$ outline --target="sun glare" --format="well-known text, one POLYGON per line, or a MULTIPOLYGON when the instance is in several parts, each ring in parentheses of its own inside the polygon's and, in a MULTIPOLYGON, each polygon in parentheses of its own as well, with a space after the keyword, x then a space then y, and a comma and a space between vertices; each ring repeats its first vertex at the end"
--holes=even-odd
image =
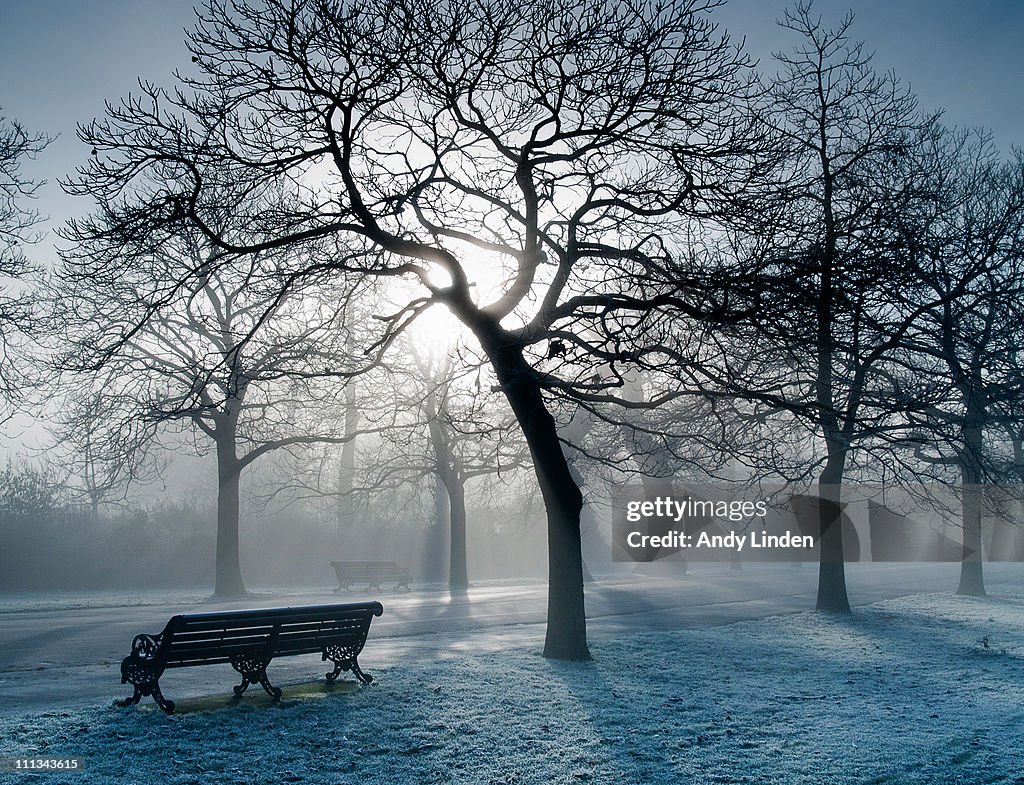
POLYGON ((467 328, 443 305, 435 304, 426 309, 413 322, 407 331, 416 351, 431 356, 439 357, 450 353, 459 344, 473 339, 467 328))
MULTIPOLYGON (((418 315, 408 329, 408 333, 415 349, 433 356, 448 354, 460 344, 473 345, 474 340, 469 330, 443 304, 434 304, 418 315)), ((495 254, 480 254, 479 249, 471 249, 475 252, 462 255, 460 260, 470 285, 471 296, 476 303, 482 305, 493 302, 505 292, 510 284, 513 273, 508 260, 495 254)), ((429 275, 430 285, 443 288, 451 285, 451 277, 444 269, 432 268, 429 275)), ((413 296, 423 296, 425 292, 421 286, 413 284, 413 296)), ((396 303, 403 298, 399 293, 396 303)))

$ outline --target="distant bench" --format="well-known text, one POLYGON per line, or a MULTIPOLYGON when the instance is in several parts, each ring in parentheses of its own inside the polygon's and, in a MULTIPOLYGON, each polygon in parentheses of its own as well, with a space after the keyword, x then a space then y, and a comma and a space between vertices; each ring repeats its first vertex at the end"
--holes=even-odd
POLYGON ((396 588, 403 587, 411 590, 412 577, 408 569, 401 567, 394 562, 384 561, 332 561, 331 564, 336 573, 338 584, 336 591, 348 590, 353 584, 367 584, 368 588, 380 589, 382 583, 393 583, 396 588))
POLYGON ((315 653, 334 663, 334 670, 326 675, 327 683, 333 683, 342 671, 350 671, 365 685, 373 679, 359 668, 357 658, 364 646, 372 617, 381 615, 384 607, 378 602, 228 611, 177 615, 171 618, 159 635, 138 634, 132 641, 131 654, 121 662, 122 682, 134 685, 134 695, 118 703, 123 706, 137 704, 143 696, 152 695, 160 708, 169 713, 174 711, 174 702, 163 698, 158 682, 166 668, 228 663, 243 676, 242 683, 233 688, 239 698, 251 684, 257 682, 276 700, 281 697, 281 690, 271 684, 266 673, 267 666, 276 657, 315 653))

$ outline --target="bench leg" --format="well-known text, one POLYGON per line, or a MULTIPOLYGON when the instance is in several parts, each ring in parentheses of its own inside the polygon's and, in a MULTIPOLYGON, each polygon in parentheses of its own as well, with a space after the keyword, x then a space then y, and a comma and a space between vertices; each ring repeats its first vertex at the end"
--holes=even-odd
POLYGON ((132 696, 121 700, 116 701, 117 705, 123 707, 128 707, 139 703, 142 697, 146 695, 151 695, 159 707, 165 712, 169 714, 173 713, 175 708, 175 703, 167 699, 163 696, 158 684, 155 681, 153 684, 140 686, 136 685, 132 696))
POLYGON ((266 668, 270 662, 270 658, 256 657, 245 655, 237 655, 231 658, 231 666, 244 677, 241 683, 233 688, 236 697, 241 697, 250 685, 258 682, 274 700, 279 700, 282 695, 282 691, 270 683, 266 673, 266 668))
POLYGON ((354 657, 351 663, 351 670, 358 680, 364 684, 368 684, 372 683, 373 679, 372 675, 366 673, 361 670, 356 659, 354 657))
POLYGON ((121 707, 126 707, 138 704, 143 696, 142 692, 138 686, 134 686, 134 691, 132 696, 116 701, 116 704, 121 707))
POLYGON ((341 673, 344 669, 343 665, 339 662, 334 662, 334 669, 326 674, 326 680, 328 684, 334 684, 341 673))
POLYGON ((343 671, 351 671, 361 683, 368 684, 372 682, 372 676, 363 672, 359 667, 356 658, 353 654, 353 649, 345 647, 329 646, 324 650, 322 660, 331 659, 334 663, 334 670, 326 674, 327 684, 333 684, 343 671))
POLYGON ((160 707, 164 711, 169 714, 173 713, 175 708, 175 702, 165 699, 159 687, 158 683, 154 683, 152 687, 152 695, 155 701, 160 707))
POLYGON ((354 659, 350 661, 335 663, 335 667, 333 671, 326 674, 326 679, 328 684, 334 684, 342 671, 351 671, 360 682, 364 684, 368 684, 372 683, 373 679, 372 675, 363 672, 359 667, 357 662, 354 659))
POLYGON ((341 672, 348 669, 348 664, 351 658, 350 650, 346 647, 332 646, 327 646, 322 653, 322 660, 330 659, 334 664, 334 670, 325 675, 328 684, 334 684, 341 672))
POLYGON ((279 700, 282 696, 282 690, 271 684, 267 676, 265 670, 258 679, 260 684, 269 695, 275 700, 279 700))
POLYGON ((129 656, 122 663, 121 667, 122 677, 122 683, 131 683, 134 689, 133 696, 117 701, 118 706, 126 707, 138 704, 143 696, 152 696, 160 708, 168 714, 173 713, 175 705, 173 701, 165 699, 159 687, 159 678, 163 669, 129 656))

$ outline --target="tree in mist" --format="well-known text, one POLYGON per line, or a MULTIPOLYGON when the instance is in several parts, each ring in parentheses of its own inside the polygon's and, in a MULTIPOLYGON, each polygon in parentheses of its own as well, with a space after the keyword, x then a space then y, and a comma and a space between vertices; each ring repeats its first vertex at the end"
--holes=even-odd
MULTIPOLYGON (((30 564, 46 558, 48 545, 53 550, 51 526, 63 523, 64 514, 59 496, 59 485, 49 468, 8 462, 0 470, 0 539, 5 545, 0 551, 0 586, 7 589, 21 588, 30 564)), ((40 571, 36 565, 34 571, 40 571)))
POLYGON ((419 385, 423 390, 421 409, 429 439, 426 463, 440 484, 448 501, 447 514, 449 537, 449 589, 463 594, 469 587, 466 498, 467 484, 475 479, 508 473, 528 465, 525 448, 515 431, 515 421, 495 408, 493 399, 481 389, 479 371, 474 376, 476 381, 467 383, 465 377, 457 378, 449 356, 438 360, 418 355, 414 359, 420 383, 407 385, 414 390, 419 385))
POLYGON ((901 341, 919 323, 924 305, 908 303, 900 292, 913 285, 904 217, 928 200, 913 154, 926 138, 932 119, 919 114, 915 98, 893 73, 879 74, 872 69, 869 55, 848 37, 853 16, 846 17, 835 29, 827 29, 807 2, 785 13, 782 25, 802 37, 802 44, 790 52, 775 55, 782 68, 772 87, 768 119, 789 147, 775 187, 754 222, 751 246, 777 278, 771 304, 761 315, 757 339, 747 344, 748 354, 765 356, 767 363, 747 365, 749 385, 766 405, 788 409, 815 439, 810 459, 821 467, 817 480, 820 558, 817 609, 849 612, 839 514, 844 480, 858 450, 886 449, 906 431, 906 398, 893 382, 901 341))
POLYGON ((24 246, 39 238, 33 231, 39 220, 39 214, 26 206, 26 202, 34 197, 41 184, 25 176, 22 170, 23 165, 37 156, 50 141, 45 135, 29 133, 20 123, 0 115, 0 280, 0 393, 5 398, 0 414, 9 414, 8 406, 17 395, 24 379, 21 367, 15 365, 15 353, 19 338, 30 332, 36 316, 33 294, 23 280, 32 268, 24 253, 24 246))
MULTIPOLYGON (((514 420, 481 381, 482 370, 478 362, 459 363, 446 353, 422 350, 411 340, 402 342, 402 350, 396 353, 385 372, 374 376, 372 400, 368 397, 358 405, 364 416, 387 417, 387 408, 399 414, 390 418, 388 428, 378 428, 350 482, 335 489, 324 487, 322 475, 295 481, 291 490, 296 496, 331 494, 358 499, 361 509, 381 504, 382 497, 392 497, 393 505, 409 509, 425 504, 425 495, 432 498, 435 523, 447 528, 449 545, 448 584, 452 593, 464 593, 469 587, 467 492, 483 481, 491 494, 497 487, 486 478, 502 479, 528 466, 527 452, 514 420)), ((421 509, 414 515, 425 517, 421 509)))
POLYGON ((912 350, 936 362, 918 381, 941 393, 941 400, 929 407, 920 422, 924 431, 933 435, 917 454, 930 462, 946 462, 957 470, 962 505, 963 551, 958 594, 984 596, 981 523, 986 484, 1008 477, 992 449, 986 445, 986 431, 995 436, 1021 422, 1024 381, 1019 365, 1024 321, 1024 155, 1018 150, 1009 161, 1001 160, 990 139, 980 133, 944 132, 936 136, 932 151, 932 175, 940 198, 922 220, 918 246, 920 276, 934 305, 926 312, 919 332, 908 344, 912 350))
POLYGON ((137 424, 125 416, 126 410, 133 408, 131 403, 121 399, 110 389, 94 389, 90 386, 80 387, 76 384, 64 390, 49 426, 55 442, 53 452, 60 455, 60 463, 65 473, 64 485, 74 497, 85 500, 94 519, 98 518, 102 505, 123 499, 131 482, 144 482, 159 473, 160 465, 146 459, 151 457, 135 439, 137 424))
POLYGON ((159 248, 123 260, 105 237, 76 247, 66 258, 55 289, 61 321, 58 362, 73 399, 58 416, 60 439, 78 448, 90 493, 99 494, 119 482, 143 480, 158 446, 173 450, 190 449, 204 455, 213 447, 217 474, 216 596, 245 595, 239 552, 240 482, 244 469, 269 452, 329 441, 341 442, 355 437, 334 427, 326 413, 339 393, 337 384, 326 383, 344 377, 343 370, 324 375, 322 367, 342 368, 336 342, 346 329, 331 306, 294 288, 283 298, 275 285, 270 290, 258 264, 247 270, 223 267, 206 271, 187 289, 174 284, 179 266, 204 269, 210 247, 197 233, 170 238, 159 248))
MULTIPOLYGON (((646 372, 629 374, 623 380, 622 395, 627 404, 613 406, 593 404, 578 408, 561 434, 575 474, 594 498, 617 494, 633 486, 642 490, 644 498, 695 496, 711 493, 743 494, 773 477, 793 477, 797 472, 784 470, 786 463, 779 454, 787 436, 766 427, 769 417, 754 418, 742 397, 726 391, 723 381, 712 376, 710 365, 704 365, 690 377, 683 366, 673 367, 687 387, 659 406, 648 406, 661 392, 646 372)), ((669 516, 647 520, 648 533, 660 535, 680 527, 680 522, 669 516)), ((643 560, 656 561, 677 552, 678 548, 648 548, 643 560)), ((688 534, 696 534, 709 519, 689 519, 681 522, 688 534)), ((669 355, 679 360, 684 352, 676 351, 669 355)))
POLYGON ((211 264, 227 266, 271 249, 288 249, 288 283, 332 269, 341 279, 407 286, 408 297, 379 321, 380 336, 361 350, 387 345, 428 307, 446 307, 474 334, 524 435, 547 511, 549 594, 546 657, 588 659, 580 545, 581 492, 569 469, 550 406, 559 397, 615 403, 623 369, 640 358, 657 368, 666 338, 647 317, 671 309, 698 320, 718 318, 733 305, 724 287, 686 246, 687 228, 695 217, 717 215, 742 188, 751 147, 759 142, 740 106, 749 93, 745 59, 717 30, 710 17, 715 0, 669 0, 657 3, 516 4, 485 0, 391 0, 213 2, 204 8, 189 41, 194 67, 172 94, 144 83, 141 95, 109 107, 106 118, 82 129, 81 138, 98 152, 68 187, 97 200, 111 230, 158 246, 185 224, 199 228, 218 252, 211 264), (209 216, 226 188, 239 221, 230 232, 218 232, 209 216), (301 250, 309 242, 338 242, 339 254, 304 266, 301 250), (280 190, 289 197, 279 209, 266 210, 259 195, 280 190), (341 250, 357 240, 371 252, 361 259, 341 250), (612 374, 594 379, 596 366, 611 366, 612 374))
MULTIPOLYGON (((357 468, 357 435, 361 417, 354 384, 350 383, 345 388, 343 402, 343 431, 345 435, 352 434, 353 438, 347 439, 341 448, 337 470, 338 493, 336 511, 335 529, 339 533, 353 521, 355 512, 351 502, 351 493, 357 468)), ((352 342, 348 340, 345 348, 346 354, 352 354, 353 350, 352 342)))

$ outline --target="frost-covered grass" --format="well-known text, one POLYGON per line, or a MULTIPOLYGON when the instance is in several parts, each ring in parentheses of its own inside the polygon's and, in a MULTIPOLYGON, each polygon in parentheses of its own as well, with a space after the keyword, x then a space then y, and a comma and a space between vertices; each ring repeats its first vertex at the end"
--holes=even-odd
POLYGON ((146 706, 126 710, 110 705, 84 711, 17 716, 0 721, 2 754, 84 756, 86 771, 74 774, 8 775, 13 782, 130 783, 528 783, 1003 783, 1024 783, 1024 598, 972 599, 937 594, 906 597, 861 608, 850 619, 802 613, 705 629, 651 633, 594 643, 594 663, 554 663, 527 649, 373 669, 376 683, 368 688, 293 685, 280 706, 254 695, 233 706, 223 699, 180 701, 181 713, 168 717, 146 706))

